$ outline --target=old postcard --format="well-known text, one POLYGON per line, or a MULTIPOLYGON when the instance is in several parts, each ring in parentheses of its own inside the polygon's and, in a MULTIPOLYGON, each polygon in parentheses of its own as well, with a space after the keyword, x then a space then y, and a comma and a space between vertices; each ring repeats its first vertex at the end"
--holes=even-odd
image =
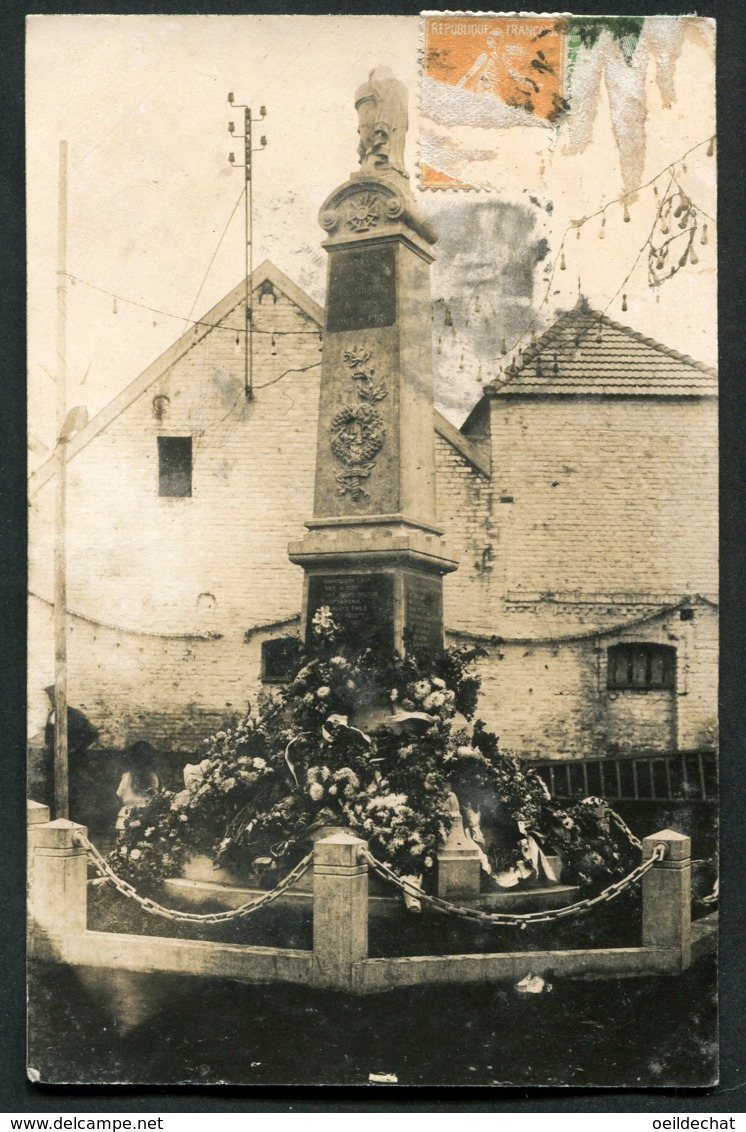
POLYGON ((30 16, 27 26, 30 526, 28 705, 29 921, 29 1077, 47 1083, 705 1086, 717 1082, 717 270, 714 22, 700 17, 436 12, 416 16, 30 16))

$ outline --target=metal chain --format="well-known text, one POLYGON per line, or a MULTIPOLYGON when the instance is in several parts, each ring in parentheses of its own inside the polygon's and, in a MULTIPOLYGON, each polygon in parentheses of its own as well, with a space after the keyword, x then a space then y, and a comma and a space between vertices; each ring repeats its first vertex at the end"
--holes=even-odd
POLYGON ((399 877, 387 866, 378 860, 365 848, 360 850, 360 859, 366 862, 379 876, 393 884, 403 892, 430 905, 442 913, 495 926, 516 926, 524 928, 531 924, 550 923, 563 918, 586 913, 596 905, 613 900, 625 889, 638 882, 666 853, 666 845, 660 843, 654 847, 651 857, 626 876, 605 889, 595 897, 587 898, 568 906, 543 912, 523 913, 489 913, 479 910, 455 905, 441 898, 427 894, 413 884, 399 877))
POLYGON ((638 850, 642 850, 642 843, 631 830, 619 814, 610 807, 607 801, 599 797, 594 796, 590 796, 583 799, 583 803, 597 807, 603 807, 606 811, 608 816, 622 833, 626 836, 632 846, 638 850))
POLYGON ((642 842, 633 833, 621 817, 614 809, 609 808, 608 815, 620 831, 626 836, 633 847, 640 850, 642 849, 642 842))
POLYGON ((309 853, 302 861, 298 863, 276 887, 253 900, 235 909, 216 913, 198 914, 167 908, 150 899, 139 895, 132 885, 118 877, 97 848, 90 842, 86 836, 78 832, 75 836, 75 843, 86 849, 94 865, 101 875, 112 882, 120 893, 127 898, 133 900, 149 913, 172 921, 203 924, 214 924, 227 922, 247 916, 274 901, 300 879, 312 864, 313 853, 309 853))

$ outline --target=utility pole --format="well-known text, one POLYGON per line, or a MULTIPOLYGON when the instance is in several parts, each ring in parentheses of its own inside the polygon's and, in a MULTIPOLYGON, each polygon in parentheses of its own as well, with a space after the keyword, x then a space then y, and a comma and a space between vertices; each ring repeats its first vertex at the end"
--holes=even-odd
POLYGON ((66 564, 66 445, 65 424, 67 413, 66 380, 67 232, 67 141, 60 141, 59 154, 57 321, 57 479, 55 521, 54 586, 55 695, 54 702, 54 781, 56 818, 69 818, 68 759, 66 564))
POLYGON ((244 385, 246 400, 253 399, 253 321, 251 279, 253 269, 252 154, 266 147, 267 143, 266 136, 261 135, 259 148, 252 149, 252 126, 266 117, 266 108, 261 105, 259 118, 253 118, 251 108, 242 104, 235 104, 232 91, 228 96, 228 102, 236 109, 244 109, 244 135, 235 135, 235 122, 229 122, 228 129, 232 136, 244 140, 244 164, 236 164, 234 152, 229 153, 229 163, 236 168, 243 168, 245 172, 244 218, 245 223, 245 331, 244 368, 244 385))

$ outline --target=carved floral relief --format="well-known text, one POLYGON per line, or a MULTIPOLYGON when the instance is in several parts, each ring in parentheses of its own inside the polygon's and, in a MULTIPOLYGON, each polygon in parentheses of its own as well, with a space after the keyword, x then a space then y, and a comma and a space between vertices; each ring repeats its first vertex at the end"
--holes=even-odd
POLYGON ((345 351, 343 357, 356 388, 358 403, 349 403, 336 413, 330 424, 332 454, 344 468, 334 474, 339 485, 338 496, 349 496, 355 502, 370 497, 363 485, 375 467, 375 459, 385 442, 386 430, 382 414, 373 406, 388 395, 385 382, 375 382, 375 368, 369 364, 372 356, 371 351, 354 347, 345 351))

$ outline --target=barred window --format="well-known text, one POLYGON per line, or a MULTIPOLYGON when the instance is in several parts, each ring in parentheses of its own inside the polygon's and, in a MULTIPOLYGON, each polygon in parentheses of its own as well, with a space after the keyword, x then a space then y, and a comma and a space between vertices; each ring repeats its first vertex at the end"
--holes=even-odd
POLYGON ((676 651, 675 647, 649 643, 623 643, 608 648, 607 688, 611 690, 636 689, 669 689, 675 687, 676 661, 676 651))

